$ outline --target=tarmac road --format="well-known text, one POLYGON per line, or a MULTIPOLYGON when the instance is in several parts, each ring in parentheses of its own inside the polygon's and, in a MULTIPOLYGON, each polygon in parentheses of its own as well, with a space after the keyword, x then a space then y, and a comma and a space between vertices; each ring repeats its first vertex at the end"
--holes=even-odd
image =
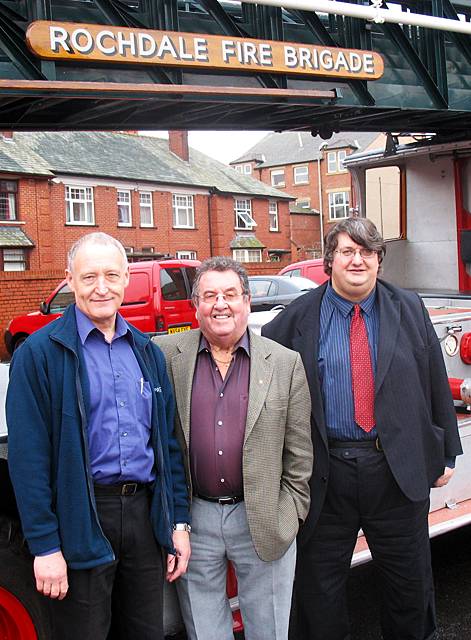
MULTIPOLYGON (((437 640, 471 640, 471 525, 432 540, 432 558, 434 571, 438 627, 437 640)), ((352 640, 377 640, 381 638, 378 619, 378 598, 373 567, 370 563, 352 570, 349 585, 349 592, 352 630, 352 640)))

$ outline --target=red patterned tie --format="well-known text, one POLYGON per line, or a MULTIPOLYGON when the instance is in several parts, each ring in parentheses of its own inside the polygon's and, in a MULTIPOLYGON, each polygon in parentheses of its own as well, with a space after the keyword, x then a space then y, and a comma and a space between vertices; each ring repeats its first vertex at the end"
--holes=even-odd
POLYGON ((350 332, 350 347, 351 365, 352 385, 354 401, 355 421, 365 432, 369 432, 375 426, 374 411, 374 379, 365 321, 360 312, 360 307, 357 303, 354 307, 354 314, 352 318, 350 332))

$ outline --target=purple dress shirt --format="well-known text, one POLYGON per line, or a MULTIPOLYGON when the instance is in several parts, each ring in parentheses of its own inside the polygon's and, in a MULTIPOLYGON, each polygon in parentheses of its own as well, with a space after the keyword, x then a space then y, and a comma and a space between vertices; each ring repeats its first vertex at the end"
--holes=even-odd
POLYGON ((76 315, 78 332, 83 348, 85 362, 90 384, 90 418, 88 426, 89 456, 93 480, 100 484, 113 484, 131 481, 146 483, 154 479, 154 456, 150 441, 152 394, 150 385, 144 378, 130 343, 132 337, 123 318, 118 314, 116 320, 116 331, 111 343, 106 342, 103 334, 76 306, 76 315))
POLYGON ((242 464, 242 451, 246 424, 249 390, 250 366, 250 349, 247 331, 236 345, 233 360, 223 381, 216 363, 212 357, 206 339, 202 335, 198 352, 192 388, 190 442, 190 463, 194 492, 201 495, 217 497, 243 495, 242 464))

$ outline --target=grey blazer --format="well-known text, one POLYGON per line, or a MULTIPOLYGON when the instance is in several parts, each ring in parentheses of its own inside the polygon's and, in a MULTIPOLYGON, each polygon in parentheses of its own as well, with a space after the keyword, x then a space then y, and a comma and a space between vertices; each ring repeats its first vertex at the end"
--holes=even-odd
MULTIPOLYGON (((243 450, 243 478, 245 502, 250 532, 258 555, 263 561, 272 561, 282 556, 296 536, 299 525, 307 516, 310 500, 308 483, 312 472, 313 455, 310 431, 310 395, 302 361, 298 354, 272 341, 249 332, 250 342, 250 369, 249 400, 243 450)), ((190 415, 192 386, 198 348, 201 334, 198 329, 183 333, 153 338, 166 356, 168 374, 174 388, 177 408, 175 429, 183 450, 189 487, 191 495, 191 480, 189 470, 190 415)))

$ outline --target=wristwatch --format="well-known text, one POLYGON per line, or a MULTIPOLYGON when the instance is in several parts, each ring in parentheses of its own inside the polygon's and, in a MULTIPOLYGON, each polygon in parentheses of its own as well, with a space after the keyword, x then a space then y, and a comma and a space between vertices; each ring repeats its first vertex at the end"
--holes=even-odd
POLYGON ((177 523, 173 525, 173 530, 176 531, 185 531, 189 533, 191 532, 191 525, 187 523, 177 523))

